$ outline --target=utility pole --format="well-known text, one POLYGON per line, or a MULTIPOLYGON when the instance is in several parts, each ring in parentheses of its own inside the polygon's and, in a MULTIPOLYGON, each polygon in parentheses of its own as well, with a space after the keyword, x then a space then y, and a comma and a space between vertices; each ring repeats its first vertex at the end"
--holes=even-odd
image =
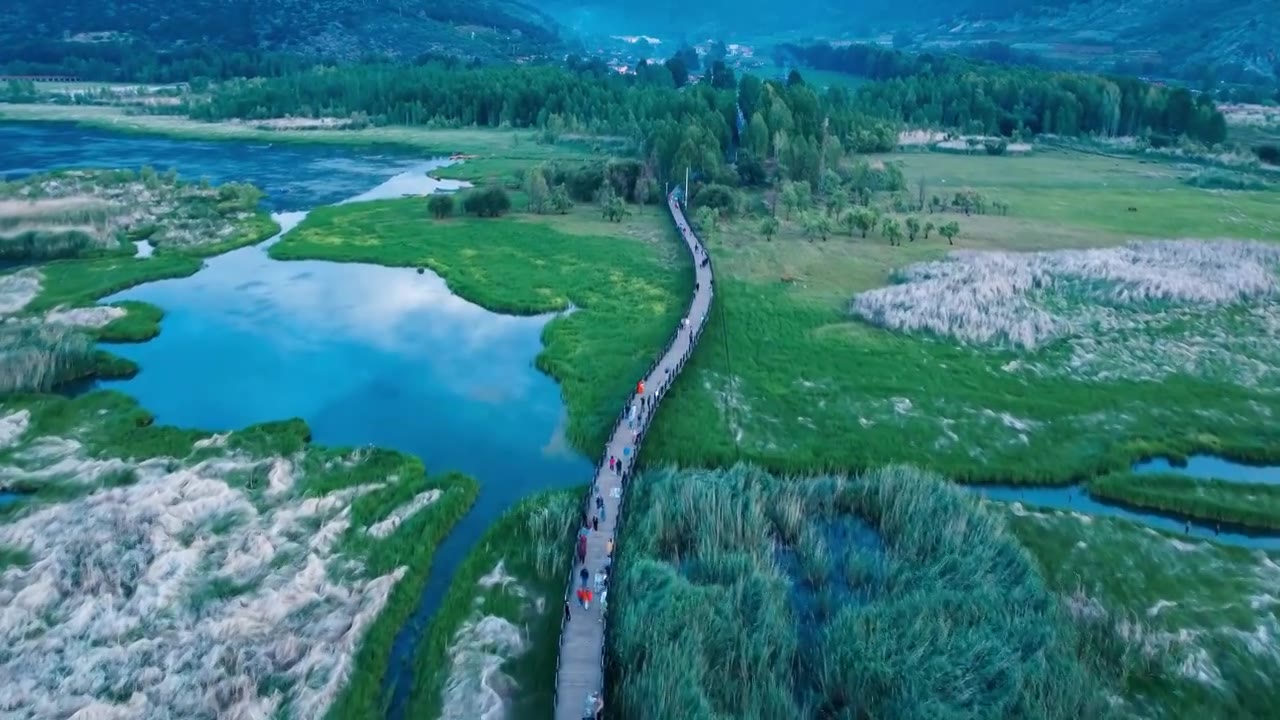
POLYGON ((688 197, 689 193, 689 179, 690 167, 686 166, 686 178, 682 194, 682 201, 683 207, 687 210, 688 197))

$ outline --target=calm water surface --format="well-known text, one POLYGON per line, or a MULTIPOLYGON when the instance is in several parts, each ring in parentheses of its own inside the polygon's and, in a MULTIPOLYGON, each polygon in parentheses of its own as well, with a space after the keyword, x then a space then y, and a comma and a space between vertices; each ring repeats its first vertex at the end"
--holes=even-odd
MULTIPOLYGON (((266 257, 265 244, 211 258, 196 276, 141 285, 107 300, 145 300, 166 310, 160 337, 144 344, 111 346, 112 351, 138 362, 142 369, 134 380, 101 384, 132 394, 163 423, 218 431, 295 416, 308 421, 316 443, 350 446, 370 444, 398 449, 421 457, 431 472, 458 470, 474 475, 483 486, 475 507, 440 547, 415 617, 398 636, 391 667, 408 667, 416 641, 441 600, 455 569, 487 526, 520 498, 540 490, 589 482, 592 464, 569 448, 564 436, 566 414, 557 385, 533 366, 549 316, 519 318, 494 314, 450 294, 440 278, 408 269, 311 261, 276 262, 266 257)), ((0 175, 10 178, 65 167, 173 167, 183 178, 252 182, 267 193, 266 202, 286 230, 301 221, 307 209, 322 205, 415 193, 428 189, 424 171, 440 164, 411 154, 318 146, 189 141, 117 134, 60 125, 0 123, 0 175)), ((401 708, 407 692, 407 675, 393 677, 395 707, 401 708)))

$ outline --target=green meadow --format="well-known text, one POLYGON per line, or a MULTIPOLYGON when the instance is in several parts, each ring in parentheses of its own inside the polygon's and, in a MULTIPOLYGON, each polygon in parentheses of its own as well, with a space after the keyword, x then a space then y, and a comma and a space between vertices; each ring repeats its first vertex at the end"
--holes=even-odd
POLYGON ((951 340, 887 331, 849 317, 848 303, 855 294, 893 283, 893 271, 913 263, 944 258, 951 249, 1033 251, 1114 246, 1130 239, 1176 237, 1277 239, 1280 226, 1280 194, 1202 190, 1181 184, 1173 165, 1054 152, 1043 157, 999 157, 914 153, 880 158, 901 164, 911 195, 922 176, 929 195, 969 189, 1010 204, 1009 214, 916 213, 922 221, 957 222, 962 230, 952 246, 935 234, 892 246, 875 230, 866 237, 837 228, 824 240, 805 235, 798 221, 784 219, 772 240, 759 233, 764 199, 748 195, 745 209, 705 234, 717 268, 718 303, 701 347, 664 406, 651 436, 647 460, 713 466, 744 458, 782 472, 875 467, 889 462, 916 462, 963 480, 1062 483, 1125 468, 1134 461, 1157 454, 1178 457, 1197 451, 1260 461, 1274 456, 1280 434, 1267 418, 1280 409, 1280 394, 1209 375, 1175 375, 1156 382, 1115 377, 1101 379, 1008 372, 1020 362, 1058 363, 1053 346, 1037 353, 959 345, 951 340))

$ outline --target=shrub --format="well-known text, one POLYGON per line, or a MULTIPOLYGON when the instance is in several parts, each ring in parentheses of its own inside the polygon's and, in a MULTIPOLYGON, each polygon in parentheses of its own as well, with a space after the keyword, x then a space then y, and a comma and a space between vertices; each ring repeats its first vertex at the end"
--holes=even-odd
POLYGON ((434 194, 429 197, 427 204, 428 208, 435 219, 442 219, 451 215, 454 211, 454 199, 452 195, 446 194, 434 194))
POLYGON ((511 202, 508 192, 500 186, 489 186, 469 193, 463 201, 464 212, 474 214, 479 217, 498 217, 510 210, 511 202))
POLYGON ((735 215, 738 204, 738 194, 734 189, 720 184, 707 184, 698 189, 693 199, 694 207, 709 207, 729 216, 735 215))
POLYGON ((1230 190, 1266 190, 1271 188, 1270 184, 1259 178, 1243 173, 1210 168, 1198 171, 1184 181, 1194 187, 1207 189, 1230 190))

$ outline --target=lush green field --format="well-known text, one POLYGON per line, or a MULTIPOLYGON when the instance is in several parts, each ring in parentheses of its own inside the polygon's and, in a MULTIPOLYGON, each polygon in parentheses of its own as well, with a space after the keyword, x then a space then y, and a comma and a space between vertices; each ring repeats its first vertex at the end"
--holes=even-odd
POLYGON ((553 706, 553 694, 563 596, 573 535, 580 520, 585 487, 532 495, 510 510, 490 528, 454 576, 447 593, 415 655, 415 678, 407 716, 417 718, 438 717, 447 702, 457 717, 475 709, 484 696, 477 654, 497 651, 502 657, 502 671, 513 680, 514 694, 505 698, 508 717, 529 718, 551 717, 553 706), (521 642, 495 648, 494 636, 519 637, 521 642))
POLYGON ((1279 579, 1276 553, 1181 539, 1118 519, 1094 517, 1062 512, 1032 513, 1021 511, 1008 517, 1014 532, 1038 561, 1042 573, 1052 587, 1065 596, 1076 617, 1090 618, 1108 634, 1122 639, 1138 651, 1135 666, 1123 677, 1130 714, 1140 717, 1195 720, 1203 718, 1269 718, 1280 699, 1280 654, 1277 647, 1276 585, 1279 579))
POLYGON ((583 206, 564 216, 513 215, 496 219, 461 217, 432 221, 422 199, 407 199, 318 209, 269 251, 277 259, 314 259, 429 268, 441 275, 455 294, 494 311, 518 314, 537 314, 575 309, 547 324, 537 366, 559 381, 570 412, 568 436, 575 447, 594 457, 601 447, 629 389, 651 363, 684 312, 693 286, 689 256, 674 242, 674 231, 664 210, 650 207, 619 224, 602 221, 598 208, 583 206))
POLYGON ((1280 486, 1274 485, 1241 483, 1215 479, 1201 479, 1175 474, 1153 474, 1117 473, 1091 479, 1086 486, 1091 495, 1120 502, 1132 506, 1263 530, 1280 530, 1280 486))
POLYGON ((742 465, 720 471, 650 471, 633 481, 610 599, 609 651, 614 669, 606 694, 611 713, 628 718, 941 717, 1106 717, 1103 681, 1127 666, 1125 655, 1107 656, 1095 637, 1077 631, 998 516, 978 507, 972 496, 937 477, 899 466, 854 478, 779 479, 742 465))
MULTIPOLYGON (((1174 375, 1160 382, 1066 377, 1012 371, 1029 356, 1012 350, 982 349, 879 329, 850 318, 847 304, 856 293, 891 284, 893 270, 915 262, 941 258, 951 249, 1045 250, 1119 244, 1131 236, 1251 236, 1259 228, 1280 228, 1280 196, 1200 190, 1180 184, 1169 167, 1076 154, 1025 158, 912 154, 899 156, 912 192, 918 175, 925 175, 929 195, 969 187, 1011 204, 1009 215, 920 214, 923 220, 956 221, 962 227, 954 249, 935 234, 893 247, 874 230, 866 239, 838 230, 825 241, 805 236, 797 221, 786 222, 772 242, 760 234, 758 215, 725 221, 707 238, 717 269, 717 307, 698 352, 659 411, 662 419, 652 430, 647 458, 686 465, 718 465, 743 457, 786 472, 877 466, 893 462, 917 462, 962 480, 1064 482, 1127 467, 1132 460, 1155 455, 1181 456, 1196 450, 1258 460, 1276 455, 1280 432, 1267 418, 1280 410, 1280 398, 1268 388, 1194 375, 1174 375), (1129 199, 1118 202, 1106 198, 1110 192, 1129 199), (1137 214, 1122 209, 1137 203, 1137 214)), ((1032 358, 1052 367, 1061 351, 1051 346, 1032 358)))
MULTIPOLYGON (((349 487, 378 484, 351 502, 350 523, 339 544, 341 555, 358 560, 366 577, 377 577, 405 567, 406 573, 394 588, 384 608, 360 642, 351 679, 328 713, 332 718, 373 717, 381 708, 380 684, 390 655, 390 643, 416 604, 437 544, 467 511, 479 491, 475 480, 455 473, 428 477, 419 459, 392 451, 333 449, 309 445, 310 429, 300 420, 267 423, 231 433, 224 442, 201 447, 196 443, 209 433, 152 424, 151 416, 125 395, 114 392, 96 392, 71 399, 46 395, 9 397, 0 402, 0 415, 27 410, 31 419, 23 441, 0 451, 0 464, 28 465, 22 454, 37 438, 76 437, 82 445, 81 455, 87 459, 121 458, 131 463, 151 458, 172 458, 169 462, 181 467, 228 455, 259 463, 228 477, 264 508, 284 501, 264 497, 272 457, 288 457, 301 484, 293 491, 299 499, 325 496, 349 487), (418 494, 433 490, 442 493, 433 503, 408 518, 392 533, 380 539, 364 531, 418 494)), ((90 486, 77 479, 63 481, 45 480, 19 503, 6 505, 0 521, 9 521, 49 504, 67 501, 114 483, 134 482, 132 471, 121 470, 90 486)), ((200 604, 251 590, 252 586, 211 588, 197 585, 193 589, 200 604)), ((17 549, 9 548, 3 553, 11 560, 17 549)))
MULTIPOLYGON (((1190 187, 1184 181, 1200 169, 1155 159, 1119 158, 1065 151, 1040 150, 1025 156, 956 155, 939 153, 911 153, 894 156, 882 156, 882 160, 900 159, 911 187, 923 176, 931 193, 946 193, 969 187, 1012 204, 1010 218, 986 218, 982 220, 1025 222, 1023 229, 1034 232, 1062 232, 1055 228, 1072 228, 1084 236, 1103 234, 1087 244, 1101 244, 1115 238, 1140 237, 1174 238, 1187 237, 1230 237, 1280 240, 1280 195, 1274 192, 1212 192, 1190 187)), ((997 236, 1009 230, 1007 222, 982 222, 974 226, 974 219, 969 217, 970 237, 997 236)))

